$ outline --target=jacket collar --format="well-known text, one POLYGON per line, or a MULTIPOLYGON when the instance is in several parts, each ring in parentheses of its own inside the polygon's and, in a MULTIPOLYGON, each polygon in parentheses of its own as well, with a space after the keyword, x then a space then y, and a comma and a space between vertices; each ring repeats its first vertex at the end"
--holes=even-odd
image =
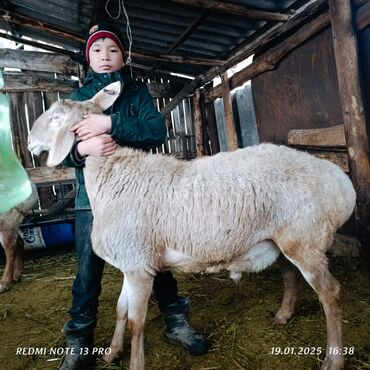
POLYGON ((129 67, 123 67, 122 69, 116 72, 108 73, 100 73, 94 72, 91 68, 89 70, 85 79, 84 78, 83 86, 85 86, 92 83, 101 86, 105 86, 113 82, 120 81, 125 85, 131 84, 136 81, 131 77, 129 67))

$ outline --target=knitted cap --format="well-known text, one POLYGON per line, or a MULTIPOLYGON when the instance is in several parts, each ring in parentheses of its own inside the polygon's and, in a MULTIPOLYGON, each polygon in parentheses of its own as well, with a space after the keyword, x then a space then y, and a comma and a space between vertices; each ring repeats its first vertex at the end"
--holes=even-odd
POLYGON ((88 63, 90 63, 89 56, 89 51, 94 41, 100 38, 108 38, 114 41, 117 45, 122 53, 123 58, 124 56, 124 51, 123 40, 120 36, 119 31, 115 27, 108 24, 104 22, 100 22, 92 26, 86 36, 85 41, 85 49, 86 59, 88 63))

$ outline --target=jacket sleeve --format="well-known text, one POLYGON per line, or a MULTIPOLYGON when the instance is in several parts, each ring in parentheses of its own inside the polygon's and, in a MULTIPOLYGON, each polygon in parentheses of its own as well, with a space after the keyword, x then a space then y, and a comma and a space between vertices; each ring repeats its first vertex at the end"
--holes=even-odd
MULTIPOLYGON (((122 146, 131 146, 145 149, 161 145, 165 141, 166 135, 166 129, 163 117, 161 115, 154 106, 152 98, 146 85, 142 85, 138 91, 139 97, 139 105, 138 112, 130 112, 130 116, 125 115, 122 110, 111 115, 112 125, 111 135, 116 142, 122 146)), ((129 107, 129 111, 133 109, 133 106, 129 107)))

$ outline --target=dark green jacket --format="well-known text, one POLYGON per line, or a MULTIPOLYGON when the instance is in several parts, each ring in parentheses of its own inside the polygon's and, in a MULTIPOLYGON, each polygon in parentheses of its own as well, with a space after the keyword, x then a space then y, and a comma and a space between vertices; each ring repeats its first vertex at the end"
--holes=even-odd
MULTIPOLYGON (((80 101, 88 100, 104 87, 115 81, 121 81, 121 94, 112 106, 104 113, 110 115, 112 120, 112 129, 110 134, 120 146, 128 146, 136 148, 147 149, 161 145, 164 141, 166 136, 166 130, 163 118, 154 106, 151 96, 147 87, 144 83, 137 81, 130 76, 128 67, 125 67, 119 71, 112 73, 97 73, 90 71, 83 82, 83 86, 72 93, 70 99, 80 101)), ((76 209, 90 209, 90 204, 87 195, 84 182, 83 171, 85 160, 79 156, 74 145, 71 151, 63 163, 64 165, 76 168, 76 209)))

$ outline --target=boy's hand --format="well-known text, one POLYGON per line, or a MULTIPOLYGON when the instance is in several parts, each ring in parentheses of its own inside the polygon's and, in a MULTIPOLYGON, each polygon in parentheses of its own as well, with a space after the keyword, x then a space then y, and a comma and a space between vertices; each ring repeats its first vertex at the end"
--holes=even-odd
POLYGON ((76 135, 78 135, 82 140, 86 140, 96 136, 110 132, 112 127, 111 118, 109 115, 88 114, 83 116, 83 120, 76 124, 71 128, 71 131, 74 131, 76 135))
POLYGON ((98 136, 93 136, 92 138, 82 141, 77 144, 77 150, 81 156, 90 156, 99 157, 113 155, 117 147, 117 145, 110 135, 103 134, 98 136))

